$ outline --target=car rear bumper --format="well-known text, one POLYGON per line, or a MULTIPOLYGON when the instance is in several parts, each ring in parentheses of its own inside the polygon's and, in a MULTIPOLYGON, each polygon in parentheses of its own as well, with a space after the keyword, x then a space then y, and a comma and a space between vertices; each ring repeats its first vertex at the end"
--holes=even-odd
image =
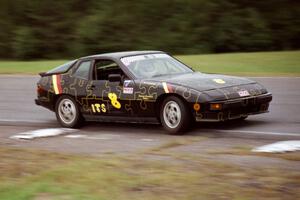
POLYGON ((213 102, 211 102, 205 106, 204 110, 201 112, 196 112, 195 117, 196 121, 224 121, 229 120, 236 119, 250 115, 252 115, 264 113, 268 112, 269 106, 270 101, 271 102, 272 98, 272 94, 268 93, 267 94, 263 94, 258 96, 235 99, 223 101, 213 102), (215 111, 209 110, 209 104, 211 104, 212 103, 217 103, 222 105, 222 109, 217 111, 215 111))
POLYGON ((41 102, 37 99, 35 99, 35 104, 37 105, 41 105, 41 102))
POLYGON ((36 105, 44 107, 52 111, 54 111, 54 108, 51 102, 47 101, 42 101, 42 100, 38 98, 39 99, 35 99, 34 101, 36 105))

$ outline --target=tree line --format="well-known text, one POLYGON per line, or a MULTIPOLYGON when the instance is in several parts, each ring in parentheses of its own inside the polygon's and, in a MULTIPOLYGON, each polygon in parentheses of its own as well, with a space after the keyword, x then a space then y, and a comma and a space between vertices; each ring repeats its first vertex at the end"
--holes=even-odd
POLYGON ((129 0, 62 0, 58 1, 48 0, 0 0, 0 58, 9 59, 43 59, 68 58, 114 51, 155 49, 177 54, 187 54, 223 52, 286 50, 299 49, 300 45, 300 1, 292 0, 267 0, 263 1, 243 0, 142 0, 135 1, 129 0))

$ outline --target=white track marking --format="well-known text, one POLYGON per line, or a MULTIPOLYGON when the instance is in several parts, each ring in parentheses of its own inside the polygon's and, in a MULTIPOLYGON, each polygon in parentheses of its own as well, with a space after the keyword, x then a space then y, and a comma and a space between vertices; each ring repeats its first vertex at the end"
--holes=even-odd
POLYGON ((210 129, 205 130, 208 131, 214 131, 224 133, 245 133, 249 134, 264 135, 270 135, 287 136, 296 136, 300 137, 300 133, 296 133, 280 132, 272 132, 258 131, 254 131, 248 130, 250 131, 244 130, 226 130, 210 129))
POLYGON ((146 142, 151 142, 155 140, 153 139, 148 138, 145 138, 141 139, 141 141, 146 142))
POLYGON ((85 138, 86 136, 87 135, 78 134, 75 134, 71 135, 67 135, 64 137, 69 138, 85 138))
POLYGON ((294 151, 300 150, 300 140, 292 140, 288 141, 282 141, 270 144, 255 148, 251 151, 256 152, 261 152, 274 153, 278 153, 294 151))
POLYGON ((94 137, 88 136, 83 138, 86 138, 84 139, 98 140, 108 140, 113 139, 113 138, 102 136, 104 137, 99 136, 101 137, 94 137))
POLYGON ((251 77, 248 76, 247 78, 254 78, 269 79, 299 79, 300 77, 294 76, 296 77, 290 76, 292 77, 263 77, 249 76, 251 77))
POLYGON ((49 128, 47 129, 40 129, 32 131, 30 131, 19 133, 16 135, 11 136, 10 138, 15 139, 31 139, 45 137, 51 137, 60 135, 70 133, 78 130, 74 129, 60 128, 49 128))
MULTIPOLYGON (((9 122, 24 123, 49 123, 49 121, 37 120, 25 120, 11 119, 0 119, 0 123, 3 122, 1 123, 5 122, 9 122)), ((52 123, 51 121, 50 123, 52 123)))

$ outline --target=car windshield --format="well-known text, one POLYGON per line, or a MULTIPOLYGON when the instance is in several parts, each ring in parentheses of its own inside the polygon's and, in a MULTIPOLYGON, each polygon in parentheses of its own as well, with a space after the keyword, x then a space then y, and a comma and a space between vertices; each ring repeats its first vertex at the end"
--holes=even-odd
POLYGON ((142 79, 155 77, 167 75, 178 74, 189 73, 194 71, 188 67, 170 56, 166 54, 160 53, 156 53, 158 54, 150 54, 131 56, 121 58, 121 62, 135 75, 135 77, 142 79))
POLYGON ((53 69, 47 72, 47 74, 59 73, 63 73, 69 70, 69 68, 78 60, 74 60, 70 61, 53 69))

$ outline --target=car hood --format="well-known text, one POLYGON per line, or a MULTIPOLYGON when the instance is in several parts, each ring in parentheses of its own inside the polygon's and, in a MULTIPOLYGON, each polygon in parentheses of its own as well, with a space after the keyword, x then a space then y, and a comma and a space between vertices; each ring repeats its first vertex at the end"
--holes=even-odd
POLYGON ((194 89, 198 91, 204 91, 208 90, 225 88, 230 87, 256 83, 255 81, 244 78, 231 76, 214 74, 207 74, 196 72, 192 72, 194 73, 189 73, 177 75, 171 75, 156 77, 151 80, 158 81, 162 81, 170 83, 170 84, 179 85, 194 89))

